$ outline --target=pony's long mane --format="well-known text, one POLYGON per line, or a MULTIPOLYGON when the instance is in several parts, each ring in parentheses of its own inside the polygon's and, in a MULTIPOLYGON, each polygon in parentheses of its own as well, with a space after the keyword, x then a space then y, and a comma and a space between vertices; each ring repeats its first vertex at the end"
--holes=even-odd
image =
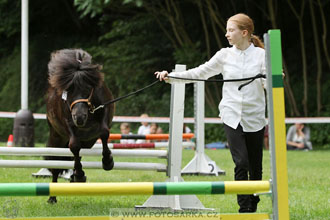
POLYGON ((48 72, 49 76, 48 81, 51 87, 55 88, 60 95, 63 91, 73 87, 74 88, 84 88, 88 85, 94 88, 100 86, 103 81, 103 75, 100 71, 102 67, 97 64, 92 64, 92 59, 91 55, 81 49, 64 49, 53 52, 51 55, 51 59, 48 65, 48 72))

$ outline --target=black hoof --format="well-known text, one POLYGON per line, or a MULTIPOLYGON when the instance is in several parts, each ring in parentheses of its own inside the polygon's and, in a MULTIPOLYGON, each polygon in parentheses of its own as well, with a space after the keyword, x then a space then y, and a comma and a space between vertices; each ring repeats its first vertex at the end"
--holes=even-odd
POLYGON ((102 165, 103 169, 108 171, 113 169, 114 165, 114 161, 112 156, 111 154, 107 160, 105 160, 104 156, 102 159, 102 165))
POLYGON ((79 176, 73 175, 73 181, 72 180, 72 178, 70 182, 81 182, 86 182, 87 178, 86 176, 79 176))
POLYGON ((56 197, 52 197, 54 196, 50 197, 49 198, 47 202, 50 204, 56 204, 57 202, 57 201, 56 197))

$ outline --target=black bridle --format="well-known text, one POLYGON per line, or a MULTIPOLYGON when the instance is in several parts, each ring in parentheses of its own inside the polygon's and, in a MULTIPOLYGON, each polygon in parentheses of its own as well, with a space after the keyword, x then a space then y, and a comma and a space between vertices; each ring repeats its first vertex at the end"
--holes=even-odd
POLYGON ((69 109, 71 113, 73 108, 77 103, 81 103, 82 102, 87 104, 88 106, 89 111, 91 114, 95 114, 94 113, 98 108, 99 110, 99 107, 95 108, 96 107, 92 104, 91 100, 94 92, 94 88, 92 88, 91 92, 88 98, 86 99, 78 99, 74 101, 70 104, 71 103, 67 102, 67 91, 63 91, 62 95, 62 99, 67 103, 68 107, 68 109, 69 109))

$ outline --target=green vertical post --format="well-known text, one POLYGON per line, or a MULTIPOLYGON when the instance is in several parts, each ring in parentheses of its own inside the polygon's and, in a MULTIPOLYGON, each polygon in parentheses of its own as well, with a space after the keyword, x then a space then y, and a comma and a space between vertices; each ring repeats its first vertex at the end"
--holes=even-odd
POLYGON ((267 34, 264 35, 264 39, 266 47, 266 57, 267 79, 267 88, 269 129, 270 145, 271 160, 273 203, 273 220, 289 220, 288 191, 287 160, 286 140, 285 117, 284 90, 283 86, 281 42, 280 30, 269 30, 267 34))

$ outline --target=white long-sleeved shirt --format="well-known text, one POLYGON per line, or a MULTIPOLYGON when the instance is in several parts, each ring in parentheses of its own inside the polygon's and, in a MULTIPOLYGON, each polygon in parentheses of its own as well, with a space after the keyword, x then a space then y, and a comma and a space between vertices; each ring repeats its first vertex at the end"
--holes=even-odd
MULTIPOLYGON (((150 134, 150 125, 144 126, 145 125, 141 125, 138 130, 138 135, 145 135, 150 134)), ((146 140, 144 139, 139 139, 135 142, 138 143, 146 143, 146 140)))
MULTIPOLYGON (((255 132, 260 130, 266 125, 265 112, 265 100, 264 89, 266 86, 265 79, 258 78, 251 83, 238 90, 239 86, 248 81, 226 82, 223 84, 222 95, 222 99, 219 105, 220 116, 223 122, 235 130, 240 123, 244 132, 255 132)), ((192 78, 207 79, 213 76, 221 73, 223 75, 223 79, 235 79, 252 77, 260 73, 265 74, 266 73, 265 64, 265 52, 263 48, 256 47, 252 44, 244 51, 238 49, 234 46, 229 48, 223 48, 219 51, 207 62, 195 68, 182 72, 173 72, 168 75, 186 78, 192 78)))
MULTIPOLYGON (((120 142, 122 144, 134 144, 135 142, 135 140, 133 139, 121 139, 120 142)), ((132 135, 134 133, 130 132, 129 131, 129 135, 132 135)))

